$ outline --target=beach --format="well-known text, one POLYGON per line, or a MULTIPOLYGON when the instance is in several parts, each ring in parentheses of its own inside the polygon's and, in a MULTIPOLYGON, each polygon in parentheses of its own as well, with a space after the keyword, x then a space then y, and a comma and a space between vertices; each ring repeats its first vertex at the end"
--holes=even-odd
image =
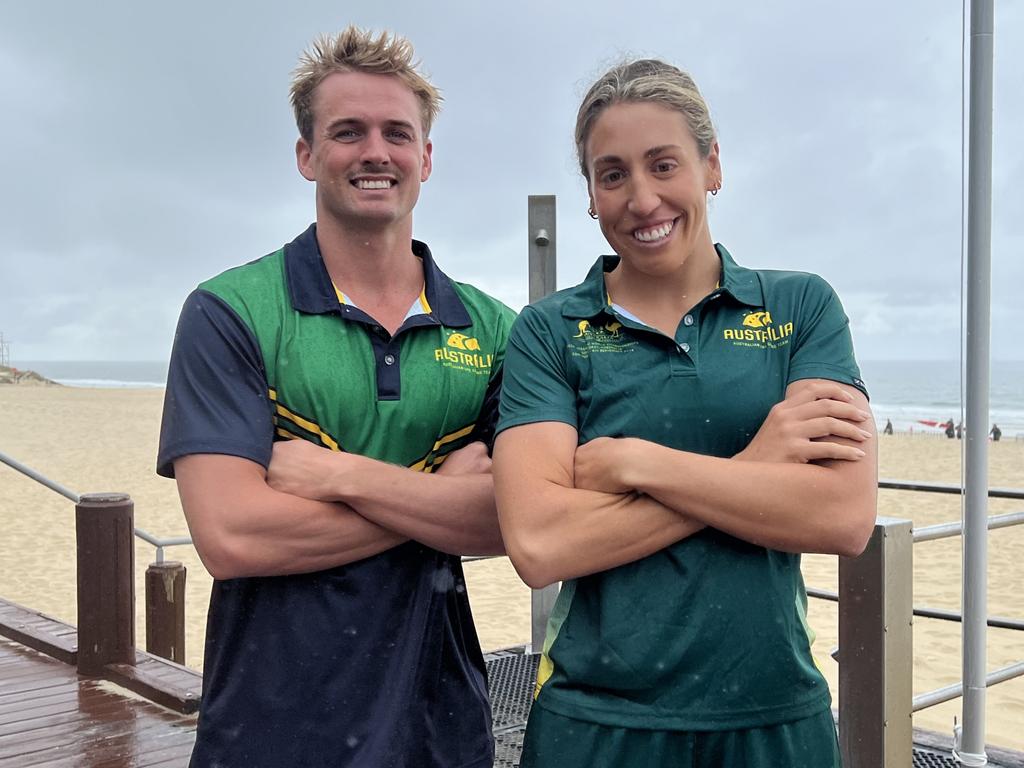
MULTIPOLYGON (((163 390, 0 386, 0 450, 78 493, 113 491, 129 493, 134 500, 136 526, 162 538, 188 534, 173 481, 158 477, 154 472, 163 390)), ((75 624, 75 544, 73 503, 4 466, 0 466, 0 596, 75 624)), ((464 564, 472 606, 483 649, 491 650, 528 642, 530 633, 530 594, 505 558, 464 564)), ((879 436, 880 478, 958 483, 961 475, 961 443, 935 434, 879 436)), ((960 625, 956 623, 917 618, 914 623, 914 694, 920 694, 960 680, 960 625)), ((1024 620, 1024 525, 990 533, 988 614, 1024 620)), ((914 550, 914 604, 959 611, 961 580, 959 538, 918 544, 914 550)), ((169 547, 166 559, 183 561, 187 568, 187 664, 200 669, 210 580, 192 546, 169 547)), ((1024 749, 1024 677, 988 689, 987 741, 1003 747, 1024 749)), ((881 490, 879 497, 879 515, 913 520, 916 527, 960 519, 960 499, 956 496, 881 490)), ((828 654, 837 644, 837 610, 834 603, 810 599, 809 620, 818 637, 813 650, 834 691, 837 683, 837 667, 828 654)), ((1024 441, 1011 438, 990 445, 990 486, 1024 488, 1024 441)), ((988 669, 1024 660, 1024 633, 992 628, 988 633, 988 669)), ((837 557, 814 555, 803 558, 807 586, 837 591, 837 557)), ((143 579, 145 567, 155 559, 154 547, 136 539, 136 642, 144 646, 143 579)), ((949 734, 962 705, 958 699, 915 715, 914 725, 949 734)), ((990 515, 1024 510, 1024 501, 990 500, 990 515)))

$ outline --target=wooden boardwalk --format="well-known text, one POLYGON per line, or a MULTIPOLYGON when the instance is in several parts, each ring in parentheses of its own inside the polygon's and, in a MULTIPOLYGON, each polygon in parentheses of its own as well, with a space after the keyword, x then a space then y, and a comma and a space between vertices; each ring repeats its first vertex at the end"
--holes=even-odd
POLYGON ((9 640, 0 638, 0 766, 14 768, 34 766, 107 768, 180 767, 186 765, 195 739, 196 716, 176 713, 145 700, 100 679, 79 677, 75 667, 9 640))

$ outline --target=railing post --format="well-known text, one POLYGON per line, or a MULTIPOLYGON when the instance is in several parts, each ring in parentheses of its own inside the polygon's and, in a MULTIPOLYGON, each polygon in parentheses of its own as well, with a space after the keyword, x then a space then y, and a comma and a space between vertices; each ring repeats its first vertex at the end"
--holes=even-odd
POLYGON ((146 612, 146 648, 149 653, 165 658, 180 664, 185 664, 185 596, 186 568, 182 563, 174 561, 151 563, 146 571, 145 586, 146 612))
POLYGON ((913 667, 912 624, 912 521, 879 517, 865 552, 857 558, 839 558, 839 734, 844 768, 904 768, 912 764, 912 671, 913 667))
POLYGON ((135 664, 133 503, 127 494, 85 494, 76 506, 78 641, 78 672, 88 676, 101 676, 106 665, 114 663, 135 664))
MULTIPOLYGON (((529 195, 528 200, 528 229, 529 301, 533 303, 556 290, 556 197, 552 195, 529 195)), ((559 590, 558 583, 538 590, 531 590, 531 650, 536 653, 541 651, 545 639, 547 623, 559 590)))

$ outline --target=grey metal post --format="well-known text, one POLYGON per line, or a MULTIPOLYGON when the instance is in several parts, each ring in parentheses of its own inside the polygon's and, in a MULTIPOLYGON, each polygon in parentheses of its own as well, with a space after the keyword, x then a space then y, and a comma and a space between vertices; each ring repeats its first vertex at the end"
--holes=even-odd
MULTIPOLYGON (((531 195, 528 200, 529 270, 529 301, 533 303, 556 290, 556 199, 554 195, 531 195)), ((542 650, 548 620, 559 590, 558 583, 541 589, 531 590, 531 648, 534 653, 542 650)))
POLYGON ((968 189, 966 363, 965 520, 963 551, 963 674, 964 692, 962 713, 963 727, 956 749, 960 762, 965 765, 985 765, 985 724, 987 601, 987 523, 990 335, 993 48, 994 14, 992 0, 971 0, 970 62, 969 174, 968 189))
POLYGON ((912 601, 912 530, 910 521, 879 517, 865 552, 857 558, 839 558, 839 735, 844 768, 905 768, 912 764, 912 601))

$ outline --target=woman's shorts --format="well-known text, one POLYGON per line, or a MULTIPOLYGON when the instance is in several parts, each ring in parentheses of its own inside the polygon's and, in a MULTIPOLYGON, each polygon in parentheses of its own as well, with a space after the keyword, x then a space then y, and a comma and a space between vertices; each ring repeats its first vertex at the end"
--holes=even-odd
POLYGON ((534 706, 529 717, 520 768, 839 768, 841 764, 836 730, 830 709, 809 718, 772 726, 728 731, 667 731, 631 729, 607 726, 565 717, 534 706))

